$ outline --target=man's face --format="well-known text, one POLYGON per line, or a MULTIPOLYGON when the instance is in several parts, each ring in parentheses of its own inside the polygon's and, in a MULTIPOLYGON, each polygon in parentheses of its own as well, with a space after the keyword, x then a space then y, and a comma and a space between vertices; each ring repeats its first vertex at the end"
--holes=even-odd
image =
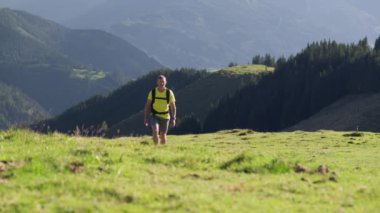
POLYGON ((157 85, 158 87, 162 87, 166 86, 166 82, 167 84, 166 79, 164 76, 159 76, 157 80, 157 85))

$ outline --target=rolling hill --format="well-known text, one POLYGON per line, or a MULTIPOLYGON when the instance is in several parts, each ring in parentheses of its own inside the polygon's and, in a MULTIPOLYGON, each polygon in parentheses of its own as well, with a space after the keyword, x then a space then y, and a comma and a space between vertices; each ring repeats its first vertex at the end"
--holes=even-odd
POLYGON ((188 69, 184 69, 180 70, 163 70, 152 72, 128 83, 114 91, 106 97, 100 96, 96 96, 79 104, 70 108, 58 116, 40 123, 33 126, 34 130, 47 132, 46 128, 48 125, 50 130, 55 130, 66 133, 75 130, 77 126, 83 131, 91 131, 92 134, 105 123, 110 127, 117 123, 142 110, 145 104, 148 93, 156 84, 156 78, 159 73, 166 74, 168 81, 168 86, 174 91, 180 90, 184 87, 192 82, 204 77, 207 73, 204 71, 199 71, 188 69))
POLYGON ((106 94, 125 82, 121 79, 136 77, 154 69, 162 67, 161 65, 128 43, 108 33, 97 30, 72 30, 53 22, 25 12, 6 9, 0 9, 0 78, 6 83, 20 89, 27 95, 35 100, 46 110, 53 115, 58 113, 78 102, 96 94, 106 94))
POLYGON ((0 82, 0 129, 6 129, 13 126, 14 127, 18 125, 25 125, 44 119, 48 118, 48 113, 35 101, 16 88, 5 84, 0 82))
MULTIPOLYGON (((175 133, 182 134, 195 131, 193 128, 197 128, 201 131, 203 122, 210 109, 222 99, 230 95, 232 95, 241 88, 249 84, 255 84, 259 81, 261 77, 271 72, 266 70, 257 70, 250 72, 244 71, 238 72, 239 68, 243 69, 242 66, 237 66, 234 71, 228 70, 221 70, 191 83, 182 89, 175 92, 176 98, 178 124, 178 128, 171 130, 175 133), (187 119, 193 119, 197 123, 196 126, 186 127, 187 119)), ((108 128, 105 134, 109 137, 120 135, 139 134, 147 134, 151 131, 143 126, 142 127, 143 115, 143 108, 135 114, 108 128)), ((244 67, 260 67, 256 65, 247 65, 244 67)))
MULTIPOLYGON (((365 105, 370 103, 369 99, 361 104, 354 99, 344 99, 344 103, 351 106, 340 107, 341 114, 337 108, 334 112, 328 110, 314 117, 314 115, 345 96, 363 94, 380 93, 380 46, 376 45, 374 49, 368 45, 368 40, 365 38, 356 43, 345 44, 327 40, 310 44, 299 54, 277 62, 276 70, 273 75, 267 75, 256 85, 249 85, 243 88, 236 94, 222 101, 208 113, 204 125, 204 130, 212 132, 218 130, 238 128, 249 128, 258 131, 279 131, 291 127, 308 118, 314 118, 302 125, 297 125, 293 130, 299 127, 303 129, 310 125, 311 129, 328 127, 334 129, 333 125, 336 121, 345 130, 355 129, 357 125, 363 126, 365 130, 375 131, 379 126, 373 121, 378 118, 376 110, 376 102, 373 98, 373 108, 365 105), (324 122, 332 121, 330 125, 324 122), (314 122, 322 121, 319 125, 314 122), (355 118, 352 122, 348 120, 355 118), (331 119, 326 118, 331 115, 331 119), (351 109, 351 113, 347 112, 351 109)), ((380 37, 376 40, 376 44, 380 43, 380 37)))
POLYGON ((319 112, 293 126, 289 128, 284 129, 284 131, 304 130, 305 131, 315 131, 323 129, 341 131, 356 131, 358 130, 363 131, 380 132, 380 94, 376 93, 374 94, 368 94, 348 95, 338 100, 332 104, 324 108, 319 112))
POLYGON ((90 132, 90 134, 97 134, 96 130, 107 124, 107 128, 103 133, 110 137, 119 135, 140 134, 148 133, 142 124, 144 107, 149 90, 155 86, 155 79, 158 73, 164 73, 168 79, 168 87, 175 92, 177 104, 177 114, 179 123, 178 132, 181 132, 181 123, 187 116, 192 115, 202 123, 212 105, 216 104, 221 99, 232 94, 245 85, 257 83, 261 77, 270 72, 274 68, 263 68, 266 66, 256 65, 246 65, 227 69, 212 73, 208 73, 204 71, 186 70, 186 69, 171 71, 160 71, 151 73, 125 85, 106 97, 95 97, 84 102, 66 111, 57 117, 45 121, 31 127, 38 131, 46 131, 46 127, 49 126, 51 131, 57 130, 61 132, 73 132, 78 127, 83 132, 90 132), (247 71, 249 66, 252 71, 247 71))

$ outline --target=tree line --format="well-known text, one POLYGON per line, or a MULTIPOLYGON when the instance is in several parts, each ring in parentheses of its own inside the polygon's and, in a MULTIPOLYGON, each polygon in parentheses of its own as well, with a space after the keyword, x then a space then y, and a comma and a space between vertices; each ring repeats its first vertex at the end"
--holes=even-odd
MULTIPOLYGON (((370 93, 380 92, 380 37, 376 40, 374 48, 369 47, 367 37, 356 43, 348 44, 341 44, 334 41, 326 40, 309 44, 298 55, 278 59, 275 64, 276 68, 275 72, 262 78, 258 84, 246 86, 233 96, 225 98, 209 113, 203 125, 203 131, 207 132, 232 128, 248 128, 260 131, 277 131, 295 124, 302 120, 307 118, 347 94, 370 93)), ((255 62, 262 62, 262 58, 254 57, 255 62)))

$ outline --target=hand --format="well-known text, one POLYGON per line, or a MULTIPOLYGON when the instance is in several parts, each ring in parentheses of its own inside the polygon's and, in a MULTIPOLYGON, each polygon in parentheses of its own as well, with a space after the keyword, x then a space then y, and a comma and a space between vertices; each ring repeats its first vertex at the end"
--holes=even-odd
POLYGON ((144 119, 144 124, 147 128, 149 126, 149 122, 148 119, 144 119))
POLYGON ((176 125, 176 120, 175 119, 171 119, 171 124, 170 122, 171 127, 175 127, 176 125))

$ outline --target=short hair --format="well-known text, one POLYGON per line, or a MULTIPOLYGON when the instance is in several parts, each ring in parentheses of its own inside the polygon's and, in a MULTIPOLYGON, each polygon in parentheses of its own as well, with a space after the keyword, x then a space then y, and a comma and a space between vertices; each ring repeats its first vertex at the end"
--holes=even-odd
POLYGON ((165 79, 166 81, 166 77, 163 75, 159 75, 157 78, 157 80, 161 79, 165 79))

